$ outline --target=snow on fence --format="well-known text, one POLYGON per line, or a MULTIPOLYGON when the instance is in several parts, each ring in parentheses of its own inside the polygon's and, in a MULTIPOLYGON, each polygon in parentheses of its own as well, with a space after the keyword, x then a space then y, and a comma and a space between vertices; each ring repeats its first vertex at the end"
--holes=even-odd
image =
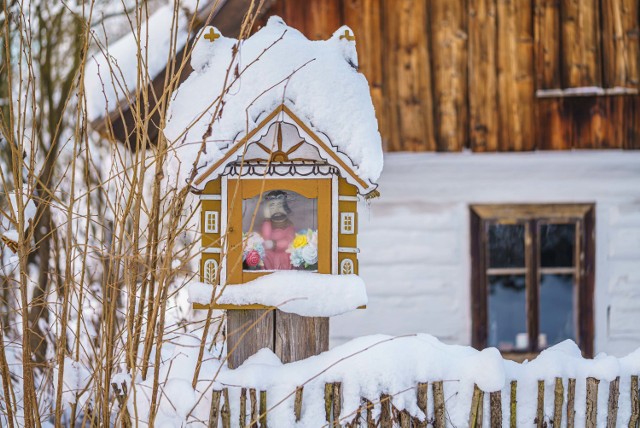
MULTIPOLYGON (((235 369, 229 369, 224 360, 211 354, 202 360, 197 383, 192 383, 198 359, 199 340, 195 336, 183 335, 172 342, 173 351, 165 350, 165 359, 158 376, 162 381, 155 426, 264 427, 316 427, 320 426, 363 427, 525 427, 620 427, 639 428, 640 408, 638 377, 640 373, 640 349, 622 358, 601 354, 592 359, 584 359, 575 343, 568 340, 541 352, 534 360, 522 363, 505 360, 494 347, 479 351, 470 347, 444 344, 431 335, 417 334, 397 337, 378 335, 358 338, 316 356, 284 365, 270 349, 262 349, 235 369)), ((146 391, 151 387, 147 380, 131 384, 129 376, 114 381, 118 404, 118 416, 128 427, 129 415, 137 417, 136 424, 145 424, 149 404, 146 391)))
MULTIPOLYGON (((342 415, 342 383, 325 383, 324 394, 325 420, 317 422, 317 426, 348 427, 383 427, 420 428, 430 426, 441 428, 447 427, 447 411, 442 380, 430 383, 433 396, 432 412, 428 408, 429 382, 419 383, 415 386, 417 406, 424 415, 413 416, 406 410, 401 410, 392 405, 392 395, 382 393, 376 403, 361 396, 361 405, 354 414, 342 415)), ((213 391, 208 427, 212 428, 238 426, 242 428, 266 428, 268 424, 267 391, 258 391, 252 388, 242 388, 239 397, 238 421, 232 421, 228 388, 213 391)), ((508 403, 503 402, 501 391, 486 393, 475 385, 469 412, 468 427, 483 427, 485 406, 489 409, 489 427, 502 427, 506 421, 510 428, 517 428, 517 381, 511 381, 508 403), (505 410, 509 413, 506 419, 503 414, 505 410)), ((554 387, 553 416, 545 419, 545 381, 538 381, 536 418, 529 423, 540 428, 549 426, 558 427, 575 427, 576 379, 555 378, 554 387)), ((597 427, 598 392, 599 380, 591 377, 586 379, 585 427, 597 427)), ((607 428, 617 427, 620 377, 616 377, 609 385, 606 421, 607 428)), ((631 376, 629 393, 630 413, 628 428, 639 427, 640 415, 640 406, 638 384, 638 376, 631 376)), ((293 413, 296 422, 300 422, 304 403, 304 387, 300 386, 295 391, 293 413)))

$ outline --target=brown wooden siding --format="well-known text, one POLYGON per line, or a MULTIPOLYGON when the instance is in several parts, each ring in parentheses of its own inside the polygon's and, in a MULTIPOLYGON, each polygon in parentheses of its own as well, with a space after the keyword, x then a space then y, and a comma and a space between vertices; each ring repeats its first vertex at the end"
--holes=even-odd
POLYGON ((361 71, 368 77, 386 151, 458 151, 468 148, 478 152, 602 148, 640 149, 640 96, 632 93, 577 95, 561 90, 582 87, 612 88, 620 87, 638 90, 640 78, 640 0, 276 0, 262 19, 275 14, 313 39, 326 39, 342 24, 348 24, 355 33, 361 71))

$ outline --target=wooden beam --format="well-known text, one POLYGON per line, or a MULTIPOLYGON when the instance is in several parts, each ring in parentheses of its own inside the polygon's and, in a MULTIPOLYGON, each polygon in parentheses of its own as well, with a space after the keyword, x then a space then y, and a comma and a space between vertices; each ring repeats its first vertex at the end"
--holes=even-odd
POLYGON ((434 1, 428 2, 430 6, 431 50, 433 54, 432 62, 433 66, 433 84, 437 150, 442 151, 459 151, 466 145, 468 134, 467 85, 467 47, 466 6, 464 0, 452 0, 448 1, 434 1))
POLYGON ((498 147, 499 120, 497 107, 496 38, 496 9, 495 0, 469 0, 469 93, 469 135, 470 145, 473 151, 477 152, 496 151, 498 147))
POLYGON ((562 87, 593 86, 602 86, 600 34, 600 17, 598 0, 561 0, 561 7, 561 39, 562 43, 561 47, 562 87))

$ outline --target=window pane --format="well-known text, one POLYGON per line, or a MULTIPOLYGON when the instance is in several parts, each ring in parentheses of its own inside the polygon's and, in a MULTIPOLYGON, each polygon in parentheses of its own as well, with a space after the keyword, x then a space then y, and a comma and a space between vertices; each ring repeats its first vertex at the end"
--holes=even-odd
POLYGON ((253 198, 243 200, 243 269, 252 271, 263 270, 306 270, 313 271, 317 270, 318 261, 317 216, 317 199, 307 198, 295 192, 287 190, 274 190, 253 198))
POLYGON ((541 262, 541 267, 570 267, 574 266, 575 239, 575 224, 542 224, 540 228, 541 262))
POLYGON ((488 277, 489 289, 489 346, 494 346, 503 351, 524 350, 528 347, 528 340, 526 324, 526 308, 525 275, 515 275, 501 276, 493 275, 488 277))
POLYGON ((524 225, 511 225, 493 224, 489 226, 489 268, 500 268, 525 267, 524 258, 524 243, 525 229, 524 225))
POLYGON ((540 326, 539 347, 542 348, 556 344, 566 339, 570 339, 575 340, 575 330, 574 301, 575 297, 574 288, 574 279, 573 275, 567 274, 541 274, 540 293, 540 326))

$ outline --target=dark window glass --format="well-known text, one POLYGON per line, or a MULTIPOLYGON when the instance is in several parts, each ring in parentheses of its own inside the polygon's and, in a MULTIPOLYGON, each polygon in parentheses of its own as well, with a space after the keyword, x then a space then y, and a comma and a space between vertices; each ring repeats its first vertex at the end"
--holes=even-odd
POLYGON ((502 268, 525 267, 525 242, 524 244, 525 229, 524 225, 520 224, 512 225, 493 224, 489 226, 489 268, 502 268))
POLYGON ((575 316, 574 312, 575 308, 574 277, 570 274, 543 274, 541 277, 540 287, 539 320, 539 333, 538 346, 542 349, 556 344, 564 340, 569 339, 575 340, 576 336, 575 331, 575 316))
POLYGON ((575 224, 542 224, 540 227, 540 245, 541 267, 570 267, 574 266, 575 239, 575 224))
POLYGON ((528 347, 528 340, 526 322, 526 288, 524 275, 493 275, 488 277, 489 289, 489 346, 496 347, 503 351, 524 350, 528 347))

